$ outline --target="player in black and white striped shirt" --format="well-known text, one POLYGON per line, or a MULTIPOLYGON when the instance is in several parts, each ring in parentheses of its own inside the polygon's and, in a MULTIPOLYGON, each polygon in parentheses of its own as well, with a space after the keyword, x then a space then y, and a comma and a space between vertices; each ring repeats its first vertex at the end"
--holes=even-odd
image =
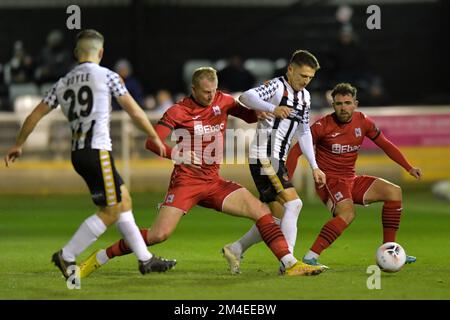
MULTIPOLYGON (((292 56, 285 76, 276 78, 256 88, 251 89, 245 92, 239 97, 239 102, 252 109, 273 114, 274 116, 258 122, 256 134, 251 144, 249 155, 251 173, 262 201, 267 203, 276 217, 281 218, 281 228, 287 240, 291 253, 293 253, 297 234, 297 222, 302 203, 288 176, 285 162, 292 140, 296 137, 306 158, 310 164, 315 182, 319 185, 325 184, 325 174, 317 167, 309 124, 310 94, 305 88, 313 78, 316 72, 320 67, 316 58, 309 51, 297 50, 292 56)), ((255 243, 262 241, 257 229, 254 225, 250 231, 237 241, 223 248, 224 255, 230 265, 231 273, 240 273, 240 258, 244 251, 255 243)))
POLYGON ((93 202, 98 206, 98 211, 85 220, 67 244, 52 256, 52 260, 67 279, 74 270, 67 269, 75 263, 76 257, 96 240, 111 225, 117 222, 117 227, 139 260, 139 269, 142 274, 154 271, 165 271, 174 266, 175 262, 153 256, 148 250, 133 217, 130 196, 128 191, 115 167, 111 152, 112 148, 109 130, 111 110, 111 99, 113 95, 135 123, 159 148, 161 156, 165 154, 165 148, 145 114, 128 92, 123 82, 117 74, 99 65, 103 55, 104 36, 94 30, 84 30, 77 35, 75 51, 79 64, 55 84, 24 122, 16 140, 16 144, 8 151, 5 160, 7 166, 21 155, 23 145, 40 120, 59 105, 70 124, 72 132, 72 163, 77 173, 81 175, 90 189, 93 202))

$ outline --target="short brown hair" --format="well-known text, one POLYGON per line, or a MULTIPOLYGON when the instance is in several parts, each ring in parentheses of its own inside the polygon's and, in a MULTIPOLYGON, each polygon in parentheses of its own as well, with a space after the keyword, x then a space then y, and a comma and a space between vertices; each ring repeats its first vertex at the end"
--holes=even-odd
POLYGON ((102 42, 104 42, 104 36, 99 32, 93 29, 87 29, 78 33, 76 37, 76 42, 80 41, 81 40, 98 40, 102 42))
POLYGON ((294 63, 295 64, 301 67, 301 66, 306 65, 312 68, 317 71, 320 67, 319 63, 316 57, 308 51, 304 50, 298 50, 293 53, 291 58, 290 60, 290 64, 294 63))
POLYGON ((214 68, 210 67, 200 67, 195 70, 192 76, 192 85, 196 87, 198 86, 200 80, 204 78, 205 78, 210 81, 218 81, 217 75, 217 71, 214 68))
POLYGON ((333 89, 331 93, 332 98, 334 99, 334 97, 338 94, 342 95, 346 95, 350 94, 353 98, 356 98, 357 94, 357 89, 354 87, 349 83, 338 83, 333 89))

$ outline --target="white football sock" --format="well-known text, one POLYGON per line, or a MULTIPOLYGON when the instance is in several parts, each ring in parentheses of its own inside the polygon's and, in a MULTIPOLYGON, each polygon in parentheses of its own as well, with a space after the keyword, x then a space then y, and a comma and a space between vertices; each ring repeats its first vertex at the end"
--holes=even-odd
MULTIPOLYGON (((240 252, 240 254, 243 254, 247 249, 253 245, 262 241, 262 237, 255 223, 248 232, 236 242, 232 244, 232 249, 235 253, 240 252), (234 251, 237 250, 239 251, 234 251)), ((280 225, 280 219, 274 216, 273 215, 274 220, 277 225, 280 225)))
POLYGON ((132 250, 140 261, 146 261, 152 258, 152 254, 148 250, 144 240, 141 235, 140 231, 135 222, 134 217, 131 210, 121 213, 116 225, 130 249, 132 250))
POLYGON ((304 257, 304 259, 309 259, 307 260, 313 259, 317 259, 319 258, 319 254, 316 253, 310 250, 304 257))
POLYGON ((106 226, 97 214, 94 214, 86 219, 80 226, 76 232, 71 239, 62 250, 62 256, 65 261, 71 262, 75 261, 77 256, 98 239, 99 236, 105 232, 107 228, 106 226))
POLYGON ((284 256, 280 259, 280 260, 283 265, 286 269, 292 267, 296 262, 297 264, 297 260, 292 254, 288 254, 284 256))
POLYGON ((105 249, 101 249, 98 253, 97 251, 96 257, 97 261, 100 265, 104 265, 105 264, 109 261, 109 257, 108 257, 105 249))
POLYGON ((297 223, 300 211, 302 207, 302 202, 299 198, 291 201, 284 203, 284 214, 280 226, 288 244, 290 253, 294 253, 294 248, 296 243, 297 233, 297 223))

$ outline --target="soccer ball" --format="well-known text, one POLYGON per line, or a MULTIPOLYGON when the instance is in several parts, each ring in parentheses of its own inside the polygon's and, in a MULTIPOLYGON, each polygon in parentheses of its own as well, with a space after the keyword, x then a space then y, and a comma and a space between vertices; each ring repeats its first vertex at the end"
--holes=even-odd
POLYGON ((442 180, 444 181, 440 181, 434 184, 432 188, 432 193, 438 198, 443 200, 450 201, 450 180, 442 180))
POLYGON ((406 255, 405 251, 401 245, 395 242, 387 242, 380 246, 377 251, 376 256, 376 261, 381 270, 387 272, 397 272, 402 268, 405 263, 406 259, 406 255))

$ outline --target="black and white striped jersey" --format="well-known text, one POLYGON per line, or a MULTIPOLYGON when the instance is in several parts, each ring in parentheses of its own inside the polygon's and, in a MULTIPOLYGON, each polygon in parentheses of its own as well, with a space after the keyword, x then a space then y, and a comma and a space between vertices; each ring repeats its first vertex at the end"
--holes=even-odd
POLYGON ((296 134, 298 136, 304 132, 309 132, 309 112, 311 101, 309 92, 305 89, 296 92, 289 84, 285 77, 279 77, 271 80, 269 82, 258 87, 247 91, 249 94, 258 95, 259 98, 275 106, 287 106, 293 109, 290 116, 285 119, 273 118, 258 122, 256 134, 251 144, 248 158, 255 159, 273 158, 285 161, 293 138, 296 134))
POLYGON ((110 135, 111 97, 117 97, 125 94, 128 92, 123 82, 117 73, 91 62, 85 62, 78 65, 65 76, 60 79, 54 85, 46 94, 43 101, 51 107, 55 108, 59 105, 70 123, 72 134, 72 151, 83 149, 98 149, 112 151, 112 145, 110 135))

